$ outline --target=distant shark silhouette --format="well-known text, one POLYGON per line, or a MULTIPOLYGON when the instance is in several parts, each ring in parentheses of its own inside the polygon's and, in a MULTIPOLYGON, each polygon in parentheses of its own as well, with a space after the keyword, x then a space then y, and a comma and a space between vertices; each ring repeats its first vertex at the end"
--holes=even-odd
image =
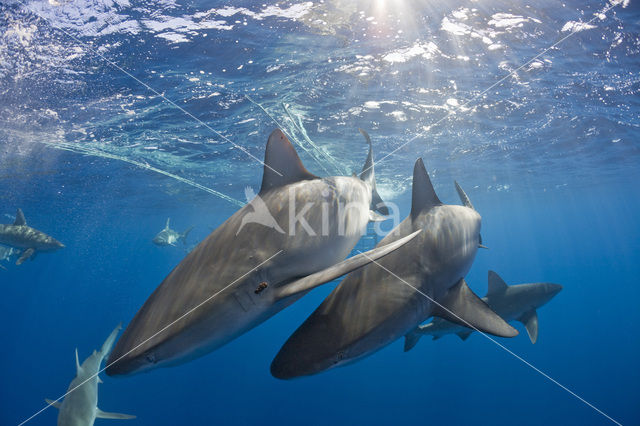
POLYGON ((465 206, 444 205, 437 196, 421 159, 414 166, 411 214, 377 245, 383 246, 414 232, 420 232, 415 239, 383 258, 349 274, 291 336, 282 347, 271 364, 271 373, 276 378, 287 379, 314 374, 364 358, 403 336, 431 316, 438 316, 460 323, 468 323, 486 332, 507 337, 515 336, 518 332, 493 311, 468 288, 464 277, 470 268, 480 244, 481 216, 463 199, 465 206))
POLYGON ((95 351, 80 365, 76 348, 76 375, 68 388, 68 393, 62 402, 45 399, 47 403, 59 409, 57 426, 92 426, 96 418, 113 419, 133 419, 135 416, 125 414, 105 412, 97 408, 98 398, 98 384, 102 382, 98 375, 103 360, 109 353, 121 326, 119 324, 112 332, 102 346, 101 351, 95 351))
MULTIPOLYGON (((0 246, 0 262, 3 261, 10 261, 12 257, 17 256, 20 252, 20 251, 11 247, 8 247, 0 246)), ((0 263, 0 268, 7 270, 5 269, 7 268, 0 263)))
MULTIPOLYGON (((533 283, 508 286, 496 272, 488 271, 488 293, 482 300, 506 321, 518 321, 524 324, 531 342, 536 344, 538 333, 538 326, 537 309, 546 304, 562 290, 562 285, 550 283, 533 283)), ((404 348, 405 352, 412 349, 423 335, 431 335, 436 340, 447 334, 456 334, 465 341, 474 330, 451 322, 441 318, 436 318, 429 323, 418 327, 406 335, 404 348)))
POLYGON ((170 218, 167 218, 165 228, 161 231, 153 238, 152 242, 159 246, 169 246, 167 245, 175 246, 177 241, 182 241, 185 246, 186 244, 186 239, 188 235, 193 228, 192 226, 186 230, 181 234, 170 228, 170 218))
POLYGON ((13 224, 0 224, 0 243, 14 248, 23 250, 20 256, 15 265, 19 265, 31 257, 32 261, 39 252, 50 252, 65 247, 64 245, 52 237, 27 225, 27 222, 21 209, 17 209, 16 217, 13 224))
POLYGON ((108 361, 107 375, 131 374, 159 367, 180 364, 213 351, 260 324, 313 289, 391 252, 409 241, 415 234, 408 233, 404 238, 341 262, 348 255, 364 233, 369 220, 373 189, 373 163, 365 162, 366 178, 339 176, 319 178, 306 170, 292 145, 279 128, 269 136, 265 153, 265 164, 259 204, 249 204, 237 211, 188 254, 151 295, 128 326, 116 345, 108 361), (250 224, 245 218, 256 214, 256 208, 267 210, 279 227, 250 224), (326 232, 309 233, 326 226, 326 232), (287 226, 288 233, 279 232, 287 226))

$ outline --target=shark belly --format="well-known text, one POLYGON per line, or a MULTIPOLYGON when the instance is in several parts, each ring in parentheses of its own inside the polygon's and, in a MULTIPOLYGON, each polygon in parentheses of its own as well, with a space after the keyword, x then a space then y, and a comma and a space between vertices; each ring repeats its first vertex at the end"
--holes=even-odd
POLYGON ((76 389, 65 397, 61 405, 58 420, 58 426, 89 426, 93 425, 96 417, 96 413, 98 397, 97 392, 97 377, 90 378, 97 373, 97 369, 93 374, 85 374, 77 376, 71 383, 68 390, 76 389), (86 379, 90 380, 81 385, 86 379))
POLYGON ((357 178, 338 177, 299 182, 262 194, 261 198, 279 228, 244 220, 245 216, 255 213, 254 208, 248 205, 239 210, 200 244, 175 268, 150 297, 127 328, 116 345, 108 363, 119 362, 107 369, 107 374, 126 374, 183 363, 220 347, 261 323, 299 298, 302 294, 280 300, 272 300, 268 294, 279 286, 329 267, 345 258, 355 245, 367 226, 371 199, 370 188, 357 178), (257 289, 263 282, 267 289, 259 295, 257 289))

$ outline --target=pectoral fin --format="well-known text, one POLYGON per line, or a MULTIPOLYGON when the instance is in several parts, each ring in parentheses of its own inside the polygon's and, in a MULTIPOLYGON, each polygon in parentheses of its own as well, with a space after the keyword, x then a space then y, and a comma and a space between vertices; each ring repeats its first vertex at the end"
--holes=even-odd
POLYGON ((276 299, 280 299, 294 295, 299 293, 308 291, 325 283, 333 280, 352 271, 376 260, 396 250, 414 238, 422 230, 420 230, 386 245, 375 248, 347 259, 333 266, 290 283, 282 287, 276 295, 276 299))
POLYGON ((119 413, 117 413, 105 412, 96 407, 96 418, 113 419, 133 419, 137 416, 119 413))
POLYGON ((463 326, 473 328, 480 331, 502 337, 513 337, 518 334, 517 330, 512 327, 508 324, 499 316, 483 301, 476 295, 471 290, 462 278, 456 285, 449 289, 449 292, 438 302, 441 306, 436 307, 434 315, 463 326))
POLYGON ((24 251, 20 257, 16 262, 16 265, 20 265, 25 261, 31 257, 35 255, 35 249, 31 248, 29 248, 24 251))
POLYGON ((56 408, 60 409, 61 405, 61 403, 60 401, 56 401, 48 399, 45 398, 45 402, 51 406, 55 407, 56 408))
POLYGON ((533 309, 527 312, 526 312, 517 319, 524 324, 530 339, 533 344, 535 344, 537 340, 538 334, 538 321, 537 312, 533 309))

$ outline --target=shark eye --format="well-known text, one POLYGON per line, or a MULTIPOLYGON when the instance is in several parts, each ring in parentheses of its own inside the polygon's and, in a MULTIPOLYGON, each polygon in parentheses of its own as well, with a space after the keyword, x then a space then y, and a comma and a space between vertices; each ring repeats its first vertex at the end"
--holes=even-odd
POLYGON ((150 363, 155 364, 156 362, 156 358, 153 352, 147 352, 145 355, 146 360, 150 363))

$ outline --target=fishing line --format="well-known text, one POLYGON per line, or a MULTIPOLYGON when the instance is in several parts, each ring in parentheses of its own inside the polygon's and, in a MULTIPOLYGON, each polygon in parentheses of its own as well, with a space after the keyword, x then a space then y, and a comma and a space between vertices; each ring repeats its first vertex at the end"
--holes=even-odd
MULTIPOLYGON (((170 99, 165 95, 133 75, 106 57, 94 48, 88 49, 91 47, 69 32, 62 28, 52 26, 46 19, 34 13, 38 18, 48 24, 52 28, 61 32, 75 41, 79 44, 85 47, 86 50, 90 51, 113 67, 137 82, 151 92, 182 112, 186 115, 212 132, 222 139, 228 142, 236 148, 240 150, 250 157, 271 170, 278 175, 283 176, 280 172, 274 169, 252 154, 245 148, 237 144, 230 139, 201 120, 188 111, 183 108, 170 99)), ((94 37, 98 36, 94 31, 94 37)))
POLYGON ((241 276, 234 280, 223 288, 210 296, 200 303, 184 313, 180 317, 168 324, 148 338, 114 361, 110 363, 96 373, 61 396, 54 400, 50 401, 47 405, 25 420, 21 422, 18 426, 22 426, 40 414, 54 404, 60 401, 68 395, 83 385, 97 376, 111 366, 115 364, 140 347, 181 320, 195 311, 243 278, 271 260, 284 251, 280 250, 241 276))
POLYGON ((321 148, 311 140, 307 133, 307 132, 303 125, 301 115, 299 114, 296 115, 297 123, 293 116, 290 110, 286 104, 282 103, 283 108, 289 117, 292 122, 294 126, 302 135, 305 141, 310 145, 311 145, 316 152, 320 152, 331 165, 337 170, 339 174, 348 175, 348 173, 340 167, 339 163, 327 152, 321 148))
POLYGON ((497 341, 487 334, 483 332, 441 304, 388 269, 377 261, 360 251, 359 253, 364 254, 370 261, 378 266, 394 277, 414 290, 439 307, 445 310, 450 314, 454 316, 462 322, 469 328, 473 329, 517 359, 535 371, 573 396, 618 426, 623 426, 618 422, 604 412, 565 386, 512 351, 497 341))
POLYGON ((227 201, 239 207, 243 207, 245 203, 220 192, 183 177, 174 174, 150 165, 125 157, 91 148, 82 147, 66 142, 59 142, 55 143, 51 142, 36 141, 51 148, 87 155, 116 160, 128 163, 140 168, 158 173, 171 178, 209 193, 227 201))
MULTIPOLYGON (((291 141, 292 140, 302 149, 313 158, 316 163, 328 174, 326 175, 331 175, 331 174, 312 152, 311 152, 302 144, 300 142, 297 137, 291 137, 291 141)), ((275 123, 277 127, 284 130, 284 126, 281 125, 262 105, 252 99, 249 95, 245 94, 246 99, 247 99, 252 103, 257 106, 275 123)))

